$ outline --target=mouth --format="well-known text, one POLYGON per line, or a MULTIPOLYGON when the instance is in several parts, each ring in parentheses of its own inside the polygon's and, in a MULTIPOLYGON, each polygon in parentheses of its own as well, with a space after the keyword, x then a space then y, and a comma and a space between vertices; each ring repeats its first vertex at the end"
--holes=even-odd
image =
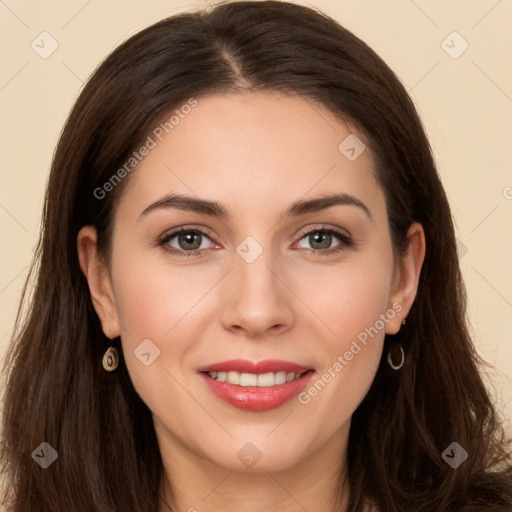
POLYGON ((265 411, 279 407, 301 392, 306 386, 316 372, 313 368, 282 361, 269 361, 253 362, 245 360, 233 360, 197 369, 206 384, 208 390, 225 402, 237 408, 252 411, 265 411))

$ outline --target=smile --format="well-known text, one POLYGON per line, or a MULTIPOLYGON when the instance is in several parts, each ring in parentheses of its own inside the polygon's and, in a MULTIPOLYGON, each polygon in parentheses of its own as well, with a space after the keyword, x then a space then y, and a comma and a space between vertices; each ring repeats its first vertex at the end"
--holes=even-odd
POLYGON ((226 403, 237 408, 252 411, 264 411, 274 409, 284 404, 300 393, 308 384, 316 371, 310 367, 283 361, 269 360, 256 362, 245 360, 230 360, 197 369, 199 373, 209 391, 226 403))

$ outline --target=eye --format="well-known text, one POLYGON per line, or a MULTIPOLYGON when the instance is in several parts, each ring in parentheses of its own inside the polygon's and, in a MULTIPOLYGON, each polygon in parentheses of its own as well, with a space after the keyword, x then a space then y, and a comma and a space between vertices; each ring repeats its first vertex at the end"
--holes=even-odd
MULTIPOLYGON (((199 257, 206 256, 208 252, 204 249, 212 248, 213 244, 208 234, 199 229, 181 228, 165 235, 157 241, 157 245, 167 252, 180 256, 186 257, 195 256, 199 257), (205 244, 205 240, 210 240, 211 245, 205 244)), ((352 246, 353 243, 349 235, 339 230, 332 228, 327 228, 322 226, 303 233, 299 241, 300 248, 309 249, 301 243, 303 239, 312 246, 309 250, 314 254, 323 255, 328 255, 342 251, 352 246), (332 243, 338 238, 339 243, 332 247, 332 243)))
POLYGON ((181 228, 183 229, 176 230, 164 236, 157 244, 169 252, 185 256, 204 254, 203 250, 209 247, 204 245, 204 238, 209 239, 206 233, 200 230, 196 230, 181 228))
POLYGON ((311 249, 314 253, 329 254, 344 250, 352 245, 352 241, 348 235, 342 232, 332 228, 327 228, 321 227, 309 231, 303 234, 299 242, 301 248, 306 248, 300 242, 305 239, 306 243, 308 243, 312 246, 311 249), (340 243, 332 247, 332 242, 336 239, 338 239, 340 243))

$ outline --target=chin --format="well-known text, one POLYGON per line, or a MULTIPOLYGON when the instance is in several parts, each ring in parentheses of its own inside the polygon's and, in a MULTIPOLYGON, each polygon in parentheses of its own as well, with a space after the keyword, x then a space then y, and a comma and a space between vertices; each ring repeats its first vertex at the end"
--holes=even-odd
POLYGON ((294 446, 282 439, 276 438, 274 442, 270 442, 264 439, 251 441, 247 437, 242 441, 235 441, 230 444, 233 448, 228 447, 220 453, 219 452, 206 454, 206 458, 216 465, 231 471, 247 473, 255 473, 272 472, 288 470, 300 464, 308 454, 302 451, 304 446, 294 446))

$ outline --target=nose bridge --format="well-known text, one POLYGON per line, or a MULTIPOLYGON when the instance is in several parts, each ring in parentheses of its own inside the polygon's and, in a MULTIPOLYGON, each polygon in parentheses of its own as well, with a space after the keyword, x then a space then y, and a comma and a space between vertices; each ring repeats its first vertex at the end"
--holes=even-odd
POLYGON ((279 273, 276 269, 280 267, 277 256, 272 249, 270 237, 261 235, 259 239, 266 238, 261 244, 254 236, 248 236, 237 246, 233 261, 233 268, 230 279, 229 288, 225 297, 224 318, 225 328, 231 328, 235 326, 243 328, 253 335, 260 334, 267 329, 277 325, 291 325, 292 312, 285 287, 278 277, 279 273))
POLYGON ((276 259, 272 249, 270 236, 259 235, 258 237, 261 242, 251 235, 245 238, 236 248, 236 256, 234 259, 234 278, 241 286, 244 292, 251 292, 251 289, 266 294, 270 293, 273 295, 280 292, 277 289, 278 285, 274 273, 270 271, 277 265, 276 259))

